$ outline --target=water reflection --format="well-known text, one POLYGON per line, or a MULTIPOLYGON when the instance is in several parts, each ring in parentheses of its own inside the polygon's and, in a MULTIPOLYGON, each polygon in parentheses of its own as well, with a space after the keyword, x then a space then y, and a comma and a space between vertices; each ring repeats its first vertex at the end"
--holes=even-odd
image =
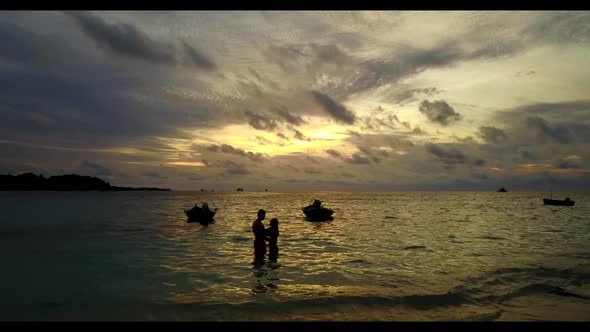
POLYGON ((278 263, 278 254, 270 254, 267 260, 265 257, 255 258, 251 264, 253 265, 253 270, 252 274, 256 281, 252 289, 253 293, 265 293, 270 289, 274 290, 278 288, 276 282, 280 280, 280 278, 277 269, 281 267, 282 265, 278 263))

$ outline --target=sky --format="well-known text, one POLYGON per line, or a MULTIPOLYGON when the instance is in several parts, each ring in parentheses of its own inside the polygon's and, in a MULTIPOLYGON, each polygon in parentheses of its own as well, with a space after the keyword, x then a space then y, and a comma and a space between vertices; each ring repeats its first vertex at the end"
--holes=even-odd
POLYGON ((590 187, 590 11, 495 11, 491 12, 367 11, 179 11, 3 12, 0 20, 0 174, 40 173, 46 176, 72 173, 100 177, 113 185, 166 187, 176 190, 219 190, 324 191, 473 190, 494 191, 500 187, 521 191, 580 191, 590 187))

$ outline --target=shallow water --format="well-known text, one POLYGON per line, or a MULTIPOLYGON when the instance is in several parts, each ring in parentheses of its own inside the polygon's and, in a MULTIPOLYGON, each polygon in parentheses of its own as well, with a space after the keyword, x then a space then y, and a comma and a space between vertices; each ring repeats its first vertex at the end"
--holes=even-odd
POLYGON ((575 194, 575 207, 542 206, 542 193, 429 193, 425 192, 377 193, 288 193, 86 192, 0 192, 0 257, 4 266, 0 274, 1 320, 534 320, 588 320, 590 313, 590 194, 575 194), (280 220, 279 258, 275 261, 254 262, 251 224, 259 207, 267 210, 266 227, 273 216, 280 220), (219 209, 213 225, 187 224, 183 210, 203 201, 219 209), (335 210, 334 221, 318 223, 304 221, 301 207, 312 202, 316 197, 335 210))

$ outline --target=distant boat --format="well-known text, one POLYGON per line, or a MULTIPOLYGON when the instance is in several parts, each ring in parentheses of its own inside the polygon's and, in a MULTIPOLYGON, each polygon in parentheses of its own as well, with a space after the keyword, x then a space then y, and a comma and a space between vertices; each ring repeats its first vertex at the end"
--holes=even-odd
POLYGON ((243 191, 243 188, 237 188, 237 191, 243 191))
POLYGON ((575 202, 568 197, 564 200, 559 200, 543 198, 544 205, 566 206, 574 206, 575 202))
POLYGON ((302 210, 306 216, 309 221, 320 221, 333 220, 332 215, 334 212, 334 210, 327 208, 323 207, 321 201, 315 199, 313 204, 306 207, 302 208, 302 210))
POLYGON ((207 203, 203 203, 202 208, 196 205, 189 210, 184 210, 184 211, 188 218, 187 223, 199 222, 200 224, 205 225, 209 224, 214 222, 213 218, 217 211, 217 207, 213 210, 209 210, 207 203))
POLYGON ((499 189, 498 188, 497 192, 507 192, 507 190, 503 187, 499 189))

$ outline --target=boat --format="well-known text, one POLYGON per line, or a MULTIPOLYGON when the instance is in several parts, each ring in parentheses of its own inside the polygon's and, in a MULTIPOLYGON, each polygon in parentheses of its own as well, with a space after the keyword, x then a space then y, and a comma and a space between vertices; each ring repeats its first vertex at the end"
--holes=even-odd
POLYGON ((549 199, 545 198, 543 199, 544 205, 566 206, 573 206, 575 203, 575 201, 571 200, 568 196, 565 200, 561 200, 549 199))
POLYGON ((204 225, 211 223, 215 220, 213 218, 217 211, 216 207, 213 211, 209 209, 207 203, 203 203, 201 208, 196 205, 192 208, 188 210, 184 210, 184 211, 188 218, 187 223, 198 222, 204 225))
POLYGON ((333 219, 332 215, 334 212, 334 210, 327 208, 323 207, 321 201, 315 199, 313 204, 302 208, 302 210, 306 216, 308 221, 324 221, 333 219))

